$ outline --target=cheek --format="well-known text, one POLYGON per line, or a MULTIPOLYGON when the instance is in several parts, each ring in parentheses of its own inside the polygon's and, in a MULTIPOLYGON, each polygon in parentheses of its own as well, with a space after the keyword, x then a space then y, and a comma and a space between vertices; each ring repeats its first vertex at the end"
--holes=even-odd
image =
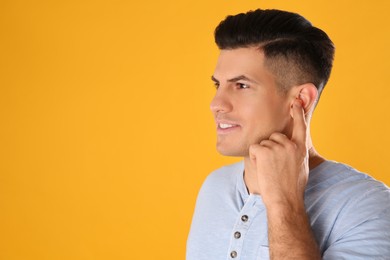
POLYGON ((271 122, 278 117, 279 117, 284 113, 283 108, 282 110, 280 106, 275 105, 275 103, 273 102, 268 101, 256 102, 258 100, 255 100, 251 102, 247 102, 243 110, 242 109, 243 114, 247 119, 249 122, 253 122, 257 121, 258 122, 269 123, 271 122))
POLYGON ((247 134, 258 134, 265 131, 270 128, 273 124, 273 120, 275 119, 275 114, 271 107, 264 103, 260 104, 259 103, 248 106, 247 106, 245 110, 242 111, 245 119, 246 130, 250 133, 247 134))
POLYGON ((270 134, 273 132, 284 132, 288 127, 290 120, 290 111, 287 105, 279 101, 279 103, 266 101, 265 102, 252 104, 245 107, 245 108, 242 112, 245 117, 248 128, 246 129, 251 132, 249 134, 255 134, 252 131, 256 132, 256 134, 263 134, 265 135, 270 134))

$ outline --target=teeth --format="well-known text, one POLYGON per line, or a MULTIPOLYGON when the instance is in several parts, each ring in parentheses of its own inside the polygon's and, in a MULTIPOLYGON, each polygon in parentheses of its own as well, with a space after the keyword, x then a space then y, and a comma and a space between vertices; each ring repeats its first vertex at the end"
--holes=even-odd
POLYGON ((234 126, 235 125, 227 124, 219 124, 220 128, 224 129, 229 128, 234 126))

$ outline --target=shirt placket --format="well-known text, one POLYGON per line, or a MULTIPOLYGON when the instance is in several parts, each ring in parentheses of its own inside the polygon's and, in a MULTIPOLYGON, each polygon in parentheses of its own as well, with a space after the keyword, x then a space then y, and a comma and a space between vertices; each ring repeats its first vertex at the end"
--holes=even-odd
POLYGON ((259 208, 255 206, 258 199, 257 199, 255 195, 250 195, 244 205, 239 214, 231 234, 231 237, 227 260, 237 260, 241 259, 242 253, 243 244, 248 231, 255 217, 259 213, 259 208))

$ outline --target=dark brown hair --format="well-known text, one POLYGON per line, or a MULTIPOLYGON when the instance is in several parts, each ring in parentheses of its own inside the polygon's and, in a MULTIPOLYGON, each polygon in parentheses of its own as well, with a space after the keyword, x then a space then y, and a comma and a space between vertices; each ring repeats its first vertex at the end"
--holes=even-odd
POLYGON ((215 41, 220 50, 227 49, 232 49, 244 47, 258 46, 264 53, 265 57, 265 64, 276 77, 278 85, 283 89, 287 90, 292 86, 307 83, 313 83, 317 88, 320 95, 329 78, 331 72, 335 49, 333 43, 325 32, 315 27, 307 20, 298 14, 290 12, 278 10, 265 10, 257 9, 257 10, 226 17, 215 29, 215 41))

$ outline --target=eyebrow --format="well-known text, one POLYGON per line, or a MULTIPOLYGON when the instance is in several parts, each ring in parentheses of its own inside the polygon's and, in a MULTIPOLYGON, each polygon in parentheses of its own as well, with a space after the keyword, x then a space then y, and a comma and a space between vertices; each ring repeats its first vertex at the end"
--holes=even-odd
MULTIPOLYGON (((257 83, 257 82, 251 79, 244 75, 239 75, 239 76, 226 80, 229 82, 236 82, 242 80, 249 81, 247 82, 257 83)), ((217 82, 215 83, 219 83, 219 80, 217 79, 212 75, 211 77, 212 81, 217 82)))

